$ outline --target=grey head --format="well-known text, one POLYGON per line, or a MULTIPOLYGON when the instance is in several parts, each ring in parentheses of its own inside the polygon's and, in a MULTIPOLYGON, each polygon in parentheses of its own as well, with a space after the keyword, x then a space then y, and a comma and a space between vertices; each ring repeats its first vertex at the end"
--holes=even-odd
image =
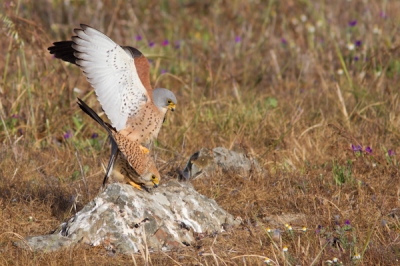
POLYGON ((172 111, 174 111, 176 107, 177 101, 177 100, 173 92, 167 89, 163 88, 157 88, 153 90, 152 94, 153 100, 155 104, 159 109, 165 113, 168 109, 172 111))

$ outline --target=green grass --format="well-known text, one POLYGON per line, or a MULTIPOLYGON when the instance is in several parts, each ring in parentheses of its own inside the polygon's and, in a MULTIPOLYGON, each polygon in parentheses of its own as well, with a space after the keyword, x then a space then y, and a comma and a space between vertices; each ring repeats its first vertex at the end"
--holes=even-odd
POLYGON ((158 165, 164 182, 177 176, 191 154, 203 147, 211 148, 222 146, 243 151, 256 157, 264 169, 263 174, 246 177, 221 173, 193 182, 194 187, 203 194, 214 199, 225 209, 243 221, 240 227, 219 235, 208 235, 189 246, 167 253, 159 252, 149 254, 153 265, 262 265, 266 257, 278 265, 325 265, 328 260, 338 265, 395 265, 400 258, 399 189, 400 98, 399 93, 400 64, 398 16, 400 5, 398 1, 297 1, 134 1, 50 1, 46 2, 21 0, 4 2, 1 9, 0 68, 0 218, 0 264, 9 265, 133 264, 144 265, 143 255, 111 257, 103 247, 77 247, 67 251, 50 254, 33 253, 15 248, 11 242, 21 237, 48 233, 95 197, 100 188, 109 153, 106 134, 77 108, 76 97, 84 99, 98 114, 102 111, 90 86, 77 67, 52 58, 47 49, 53 42, 70 38, 79 23, 86 23, 104 32, 120 44, 138 47, 151 61, 151 81, 154 86, 171 89, 178 98, 177 110, 169 115, 159 135, 155 150, 158 165), (284 215, 296 217, 288 223, 294 230, 287 230, 284 215), (362 146, 362 152, 354 152, 351 144, 362 146), (164 40, 170 41, 166 47, 161 44, 164 40), (350 221, 351 231, 344 223, 350 221), (276 234, 266 233, 268 227, 276 234), (364 151, 369 146, 373 153, 364 151))

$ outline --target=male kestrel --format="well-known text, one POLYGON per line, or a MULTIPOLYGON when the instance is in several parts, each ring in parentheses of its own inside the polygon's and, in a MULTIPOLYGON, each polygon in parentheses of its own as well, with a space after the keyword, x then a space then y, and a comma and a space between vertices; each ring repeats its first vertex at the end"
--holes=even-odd
MULTIPOLYGON (((104 128, 106 129, 110 137, 112 144, 112 157, 114 153, 116 157, 112 160, 113 164, 108 166, 107 173, 113 168, 112 173, 117 180, 130 184, 139 189, 142 187, 147 188, 157 187, 160 179, 160 175, 156 167, 154 162, 148 153, 143 153, 138 141, 129 140, 126 136, 118 132, 109 124, 103 121, 85 102, 78 98, 78 104, 81 109, 104 128)), ((105 176, 103 183, 103 188, 107 180, 108 175, 105 176)))
POLYGON ((137 140, 143 145, 148 147, 151 142, 156 139, 163 122, 165 115, 168 110, 174 111, 177 101, 175 95, 167 89, 152 89, 150 82, 150 66, 146 57, 138 49, 127 46, 119 46, 107 36, 93 28, 80 23, 81 29, 74 30, 77 36, 73 36, 71 41, 54 42, 54 46, 47 48, 55 57, 70 62, 79 66, 93 87, 101 105, 112 125, 119 132, 132 140, 137 140))
MULTIPOLYGON (((157 136, 163 122, 166 112, 170 110, 174 111, 177 101, 175 95, 167 89, 152 89, 150 82, 150 65, 145 56, 135 48, 127 46, 119 46, 104 34, 87 25, 81 24, 81 28, 73 30, 77 36, 73 36, 71 41, 54 42, 54 46, 47 48, 56 57, 79 66, 93 87, 101 105, 112 125, 121 137, 112 141, 111 155, 105 179, 105 183, 116 160, 123 156, 118 156, 119 150, 127 159, 129 155, 124 145, 130 142, 117 143, 121 139, 137 143, 142 152, 149 152, 140 145, 148 147, 157 136)), ((133 164, 132 167, 137 170, 133 164)))

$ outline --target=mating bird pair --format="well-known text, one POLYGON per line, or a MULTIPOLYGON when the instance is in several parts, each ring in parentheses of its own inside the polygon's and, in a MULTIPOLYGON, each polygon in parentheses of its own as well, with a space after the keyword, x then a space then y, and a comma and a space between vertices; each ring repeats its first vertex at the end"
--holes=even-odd
POLYGON ((70 41, 54 42, 54 46, 47 48, 55 57, 77 65, 83 72, 94 89, 100 103, 111 124, 104 122, 88 105, 78 98, 78 105, 82 110, 107 130, 111 141, 111 155, 103 182, 103 188, 111 174, 119 181, 128 183, 139 189, 157 187, 160 180, 160 175, 153 160, 150 155, 148 149, 156 138, 164 120, 165 115, 168 110, 174 111, 177 101, 175 95, 167 89, 152 89, 150 82, 150 66, 146 57, 138 49, 127 46, 120 46, 104 34, 89 26, 81 24, 79 29, 74 30, 75 34, 70 41))

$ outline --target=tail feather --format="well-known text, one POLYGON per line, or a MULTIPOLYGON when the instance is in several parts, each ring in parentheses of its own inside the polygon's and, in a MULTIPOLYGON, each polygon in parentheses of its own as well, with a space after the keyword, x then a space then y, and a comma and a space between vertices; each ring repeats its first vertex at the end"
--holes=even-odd
POLYGON ((103 180, 102 188, 104 188, 108 180, 112 170, 114 166, 115 160, 116 162, 118 155, 119 157, 119 150, 117 145, 113 138, 110 139, 111 143, 111 154, 109 162, 107 168, 105 176, 103 180))
POLYGON ((118 146, 113 137, 112 132, 112 126, 111 126, 105 122, 97 115, 95 111, 88 106, 84 101, 78 98, 78 104, 81 109, 94 120, 98 123, 104 128, 106 129, 110 137, 111 143, 111 154, 109 162, 107 168, 105 176, 103 180, 102 188, 104 189, 105 186, 108 180, 112 170, 114 166, 114 164, 119 154, 119 151, 118 146))
POLYGON ((78 104, 81 109, 94 120, 98 123, 104 128, 106 129, 112 139, 112 127, 101 119, 96 113, 93 109, 92 109, 82 100, 78 98, 78 104))

